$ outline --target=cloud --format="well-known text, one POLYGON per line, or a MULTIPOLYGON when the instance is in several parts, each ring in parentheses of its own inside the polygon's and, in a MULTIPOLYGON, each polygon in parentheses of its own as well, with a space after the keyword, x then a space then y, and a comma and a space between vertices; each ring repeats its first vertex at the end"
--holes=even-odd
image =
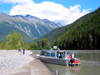
POLYGON ((30 0, 0 0, 1 1, 4 3, 10 3, 17 4, 15 3, 24 4, 28 4, 34 1, 30 0))
POLYGON ((45 1, 41 3, 35 3, 31 0, 14 0, 16 1, 12 0, 5 0, 2 2, 9 3, 18 3, 17 5, 13 6, 11 10, 10 11, 9 15, 25 15, 29 14, 33 16, 35 16, 41 19, 47 19, 54 22, 59 23, 63 24, 61 25, 66 25, 71 23, 78 19, 80 17, 88 13, 89 13, 89 9, 83 9, 82 11, 80 10, 81 6, 80 5, 70 6, 70 7, 69 9, 60 4, 57 4, 53 2, 47 1, 45 1))

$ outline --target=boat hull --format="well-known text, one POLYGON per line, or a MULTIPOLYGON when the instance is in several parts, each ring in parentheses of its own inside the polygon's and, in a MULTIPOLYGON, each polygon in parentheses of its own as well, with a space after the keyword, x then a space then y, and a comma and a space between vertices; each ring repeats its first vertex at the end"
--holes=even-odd
POLYGON ((70 63, 70 59, 58 59, 54 57, 41 56, 40 55, 40 60, 44 62, 49 63, 61 65, 71 65, 69 66, 79 65, 81 63, 70 63))

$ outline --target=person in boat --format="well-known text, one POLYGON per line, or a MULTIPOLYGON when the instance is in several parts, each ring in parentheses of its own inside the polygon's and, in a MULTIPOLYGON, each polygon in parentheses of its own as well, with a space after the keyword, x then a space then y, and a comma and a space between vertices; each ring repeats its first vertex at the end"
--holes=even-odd
POLYGON ((60 57, 58 58, 62 58, 62 54, 60 52, 60 57))
POLYGON ((58 55, 59 59, 60 57, 60 52, 58 55))
POLYGON ((59 52, 57 56, 59 59, 62 58, 62 54, 60 53, 59 52))
POLYGON ((67 51, 68 58, 71 58, 71 55, 70 54, 72 53, 68 52, 67 51))
POLYGON ((71 58, 70 63, 73 63, 74 62, 74 58, 71 58))
POLYGON ((63 54, 63 58, 65 58, 65 51, 63 54))

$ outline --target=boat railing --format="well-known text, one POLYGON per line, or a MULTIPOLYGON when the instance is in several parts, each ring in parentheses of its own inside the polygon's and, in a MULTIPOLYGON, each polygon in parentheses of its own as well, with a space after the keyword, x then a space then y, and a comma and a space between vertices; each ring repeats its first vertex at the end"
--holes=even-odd
POLYGON ((51 50, 60 50, 60 48, 51 48, 51 50))
POLYGON ((74 58, 75 60, 79 60, 80 62, 80 59, 78 58, 74 58))

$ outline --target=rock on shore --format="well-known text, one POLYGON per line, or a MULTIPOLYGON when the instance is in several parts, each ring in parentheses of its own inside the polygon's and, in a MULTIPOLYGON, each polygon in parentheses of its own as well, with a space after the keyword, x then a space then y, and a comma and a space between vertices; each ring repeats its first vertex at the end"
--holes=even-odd
POLYGON ((34 60, 34 58, 28 55, 32 54, 32 52, 30 51, 26 51, 24 56, 21 52, 20 54, 17 50, 0 50, 0 74, 6 74, 13 70, 21 67, 26 65, 30 62, 34 60))

